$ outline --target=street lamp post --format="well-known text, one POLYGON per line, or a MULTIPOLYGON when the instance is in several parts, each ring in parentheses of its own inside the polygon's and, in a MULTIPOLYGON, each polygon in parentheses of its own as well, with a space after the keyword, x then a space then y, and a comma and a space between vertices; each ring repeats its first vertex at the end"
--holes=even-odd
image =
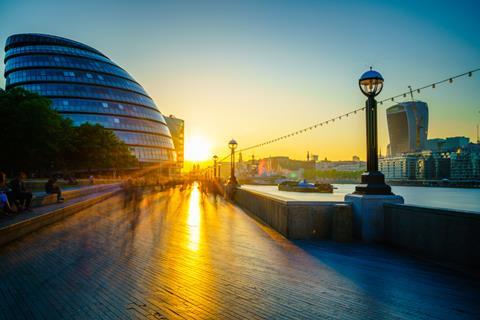
POLYGON ((217 163, 218 157, 219 156, 215 155, 213 157, 214 164, 213 171, 214 179, 217 179, 217 163))
POLYGON ((237 148, 238 144, 233 138, 229 143, 229 147, 231 151, 231 172, 228 184, 234 185, 238 185, 237 178, 236 180, 235 173, 235 149, 237 148))
POLYGON ((361 184, 356 187, 354 194, 373 195, 392 195, 391 187, 385 183, 384 175, 378 170, 378 155, 377 132, 377 102, 375 98, 383 89, 384 80, 380 73, 371 68, 367 71, 359 78, 359 85, 360 89, 365 96, 367 96, 366 107, 366 130, 367 142, 367 172, 363 173, 361 177, 361 184))

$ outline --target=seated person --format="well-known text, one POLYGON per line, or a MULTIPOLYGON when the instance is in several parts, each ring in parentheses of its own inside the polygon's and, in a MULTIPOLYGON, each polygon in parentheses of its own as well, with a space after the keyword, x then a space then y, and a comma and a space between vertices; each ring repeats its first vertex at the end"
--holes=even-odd
POLYGON ((11 201, 16 204, 18 208, 18 211, 24 210, 31 211, 31 204, 33 196, 32 192, 28 191, 25 186, 24 180, 26 176, 24 172, 20 172, 14 179, 10 181, 9 186, 11 190, 8 194, 9 198, 13 200, 11 201))
POLYGON ((9 214, 14 212, 11 207, 7 196, 8 188, 6 182, 6 177, 5 173, 1 172, 0 173, 0 210, 4 210, 4 213, 9 214))
POLYGON ((45 185, 45 192, 48 194, 57 194, 57 202, 63 202, 64 198, 62 196, 62 192, 60 188, 57 183, 57 178, 55 177, 51 177, 47 182, 45 185))

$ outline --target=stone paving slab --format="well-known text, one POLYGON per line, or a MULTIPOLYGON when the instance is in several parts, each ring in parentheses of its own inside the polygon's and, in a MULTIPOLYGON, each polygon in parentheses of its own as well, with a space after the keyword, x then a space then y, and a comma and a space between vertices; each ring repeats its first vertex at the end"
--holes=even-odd
POLYGON ((476 319, 480 318, 480 283, 478 279, 384 247, 358 243, 342 244, 329 241, 290 241, 231 204, 202 194, 196 188, 182 192, 175 190, 149 194, 135 200, 118 195, 0 248, 0 319, 476 319))

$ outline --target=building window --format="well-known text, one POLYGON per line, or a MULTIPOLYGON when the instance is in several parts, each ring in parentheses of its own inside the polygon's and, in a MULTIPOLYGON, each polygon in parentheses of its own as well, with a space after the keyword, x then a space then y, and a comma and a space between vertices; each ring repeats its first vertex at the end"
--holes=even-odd
POLYGON ((102 105, 104 108, 108 108, 108 103, 102 102, 102 105))

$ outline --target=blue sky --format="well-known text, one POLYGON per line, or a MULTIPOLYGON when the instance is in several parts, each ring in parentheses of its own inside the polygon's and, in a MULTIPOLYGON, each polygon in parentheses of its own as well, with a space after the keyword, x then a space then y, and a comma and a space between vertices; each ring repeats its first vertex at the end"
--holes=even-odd
MULTIPOLYGON (((357 86, 358 76, 371 65, 382 73, 386 80, 383 98, 404 91, 408 85, 418 86, 480 66, 480 3, 473 1, 329 1, 140 1, 37 1, 22 1, 2 1, 0 5, 0 38, 3 43, 9 34, 28 32, 55 34, 83 42, 100 50, 133 75, 146 89, 164 114, 173 114, 186 120, 187 137, 200 136, 210 144, 211 152, 223 154, 227 142, 233 135, 244 147, 350 110, 364 103, 357 86)), ((474 128, 480 117, 480 74, 472 79, 461 80, 449 86, 426 92, 417 98, 430 104, 430 137, 465 135, 474 138, 474 128)), ((334 127, 318 130, 293 140, 256 151, 259 156, 286 154, 299 159, 308 151, 332 159, 349 158, 354 154, 364 155, 364 118, 360 115, 334 127)), ((384 112, 380 111, 380 141, 384 148, 388 141, 384 112)))

